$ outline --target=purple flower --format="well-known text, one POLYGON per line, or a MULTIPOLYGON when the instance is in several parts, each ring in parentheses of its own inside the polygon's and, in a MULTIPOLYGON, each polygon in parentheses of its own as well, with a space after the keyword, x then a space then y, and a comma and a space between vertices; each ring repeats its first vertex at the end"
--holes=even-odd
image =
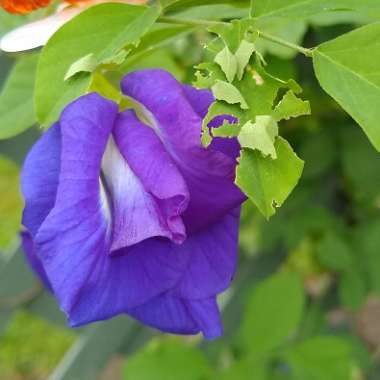
POLYGON ((22 188, 26 204, 22 221, 27 230, 22 234, 24 246, 29 261, 44 283, 52 290, 73 327, 126 313, 148 325, 170 333, 191 334, 202 332, 208 339, 220 336, 222 330, 216 296, 230 286, 236 264, 240 205, 246 198, 234 184, 236 160, 240 150, 236 140, 216 138, 207 150, 200 145, 201 123, 213 98, 208 91, 200 91, 179 83, 167 72, 160 70, 145 70, 128 74, 121 83, 122 91, 139 105, 141 113, 130 110, 119 113, 116 104, 94 93, 83 96, 66 107, 59 120, 36 143, 26 159, 22 176, 22 188))

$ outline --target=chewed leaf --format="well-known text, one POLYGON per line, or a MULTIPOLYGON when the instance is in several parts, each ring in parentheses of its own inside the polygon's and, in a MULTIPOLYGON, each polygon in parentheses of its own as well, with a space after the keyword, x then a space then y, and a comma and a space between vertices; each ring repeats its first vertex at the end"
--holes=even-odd
POLYGON ((242 109, 249 109, 248 105, 240 91, 236 87, 230 83, 219 80, 217 80, 215 84, 211 87, 214 95, 216 99, 225 101, 230 104, 240 104, 242 109))
MULTIPOLYGON (((202 142, 203 146, 207 147, 211 142, 212 138, 209 132, 208 124, 216 117, 222 115, 229 115, 234 117, 239 120, 241 117, 243 112, 239 105, 232 105, 222 101, 215 101, 209 108, 208 113, 203 121, 202 128, 202 142)), ((215 136, 221 136, 222 132, 226 132, 221 126, 218 130, 214 129, 212 134, 215 136)), ((234 126, 236 133, 234 136, 238 135, 240 130, 236 124, 234 126)))
POLYGON ((218 128, 214 128, 212 132, 213 136, 216 137, 225 137, 229 138, 238 136, 241 130, 241 128, 238 124, 234 123, 229 123, 226 119, 223 124, 218 128))
POLYGON ((238 137, 239 142, 242 147, 260 151, 263 155, 267 156, 269 155, 272 159, 276 159, 277 155, 274 143, 276 138, 278 135, 278 126, 275 120, 270 116, 265 115, 263 116, 257 116, 255 123, 248 121, 242 128, 238 137))
POLYGON ((237 73, 238 66, 236 58, 234 54, 233 55, 227 46, 225 48, 218 53, 215 57, 215 62, 220 66, 222 70, 225 74, 228 81, 231 82, 233 81, 237 73))
POLYGON ((246 68, 252 56, 255 51, 255 46, 253 43, 246 41, 248 40, 243 40, 240 45, 235 55, 237 64, 237 76, 240 81, 242 79, 246 68))
POLYGON ((254 24, 254 21, 250 19, 243 19, 241 20, 234 20, 228 24, 224 24, 220 23, 213 26, 209 28, 209 31, 218 35, 229 48, 234 55, 239 47, 243 39, 245 39, 248 32, 254 24))
POLYGON ((210 88, 215 84, 217 80, 224 80, 225 78, 223 72, 219 66, 214 62, 205 62, 200 64, 195 68, 199 71, 195 72, 196 80, 193 84, 195 87, 200 89, 205 88, 210 88))
POLYGON ((274 116, 277 121, 284 120, 289 120, 290 118, 294 118, 305 115, 311 115, 311 110, 309 101, 305 101, 297 97, 294 92, 290 90, 285 95, 278 105, 276 107, 274 111, 274 116))
POLYGON ((275 143, 277 157, 274 161, 271 157, 264 157, 260 152, 249 149, 243 149, 240 156, 237 171, 236 183, 249 198, 258 208, 265 217, 268 218, 275 214, 276 207, 280 207, 290 194, 300 179, 303 169, 304 163, 295 153, 287 141, 280 137, 278 137, 275 143))

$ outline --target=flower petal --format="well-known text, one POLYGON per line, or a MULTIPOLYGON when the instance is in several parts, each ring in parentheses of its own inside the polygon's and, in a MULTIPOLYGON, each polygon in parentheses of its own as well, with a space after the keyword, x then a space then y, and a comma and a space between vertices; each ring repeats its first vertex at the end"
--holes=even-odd
POLYGON ((25 202, 25 208, 23 214, 23 224, 34 237, 35 235, 48 214, 53 207, 55 202, 60 169, 61 141, 61 137, 59 124, 57 123, 46 132, 42 136, 33 147, 27 156, 23 168, 21 178, 21 187, 25 202))
POLYGON ((143 303, 174 286, 185 268, 188 260, 188 255, 179 256, 175 249, 176 245, 167 240, 159 239, 150 239, 109 256, 112 242, 110 226, 101 196, 101 188, 99 181, 102 158, 117 115, 117 105, 95 94, 91 94, 82 97, 65 109, 60 120, 62 140, 62 158, 58 189, 55 205, 41 226, 35 238, 36 250, 62 308, 68 315, 73 326, 111 317, 143 303))
POLYGON ((209 108, 215 99, 211 91, 206 89, 197 89, 189 85, 183 85, 184 94, 191 105, 193 109, 199 116, 203 120, 206 116, 209 108))
MULTIPOLYGON (((121 248, 131 246, 136 244, 151 237, 159 236, 171 239, 177 243, 181 243, 185 238, 184 228, 181 220, 175 224, 176 230, 172 231, 159 207, 158 203, 152 194, 147 191, 140 179, 131 168, 129 162, 120 154, 118 143, 111 139, 109 142, 102 161, 102 171, 105 185, 111 205, 109 213, 112 217, 112 244, 111 251, 114 252, 121 248)), ((133 143, 138 145, 144 142, 134 141, 133 143)), ((143 159, 141 156, 137 159, 143 159)))
POLYGON ((193 233, 214 223, 229 211, 242 203, 246 198, 234 183, 236 162, 225 154, 211 149, 207 150, 201 146, 201 119, 192 107, 181 84, 170 74, 162 70, 155 69, 132 72, 124 78, 121 85, 124 93, 137 101, 142 107, 145 117, 158 136, 180 170, 187 184, 190 194, 190 203, 183 217, 188 234, 193 233))
MULTIPOLYGON (((152 238, 131 247, 122 249, 111 256, 102 254, 99 241, 93 244, 91 253, 87 253, 76 247, 69 246, 70 252, 77 253, 69 259, 57 264, 55 275, 59 276, 64 271, 69 278, 66 286, 74 282, 84 272, 89 274, 83 286, 79 291, 76 304, 69 312, 70 323, 75 326, 94 321, 109 318, 117 314, 130 311, 169 291, 172 298, 168 304, 161 307, 174 307, 180 304, 180 319, 187 320, 181 311, 183 302, 191 303, 214 297, 230 285, 235 272, 237 255, 237 233, 239 222, 239 210, 235 210, 210 228, 190 237, 181 245, 159 238, 152 238)), ((148 304, 140 310, 148 310, 148 304)), ((65 244, 71 244, 66 237, 65 244)), ((154 300, 153 308, 158 304, 154 300)), ((137 319, 138 314, 133 314, 137 319)), ((202 323, 206 324, 207 319, 202 323)))
MULTIPOLYGON (((88 275, 82 286, 77 292, 76 301, 68 311, 69 321, 72 326, 77 326, 91 322, 110 318, 115 316, 144 303, 173 287, 185 269, 188 259, 187 255, 180 256, 176 248, 181 247, 167 240, 156 238, 146 240, 140 244, 121 250, 118 254, 105 256, 98 247, 99 241, 92 246, 91 251, 76 253, 80 257, 73 262, 66 272, 67 286, 74 286, 76 279, 83 271, 88 275)), ((57 273, 59 270, 59 262, 56 268, 57 273)))
POLYGON ((167 332, 177 334, 195 334, 202 332, 206 338, 211 339, 218 337, 222 334, 222 328, 219 310, 215 298, 213 298, 197 301, 188 301, 173 297, 168 294, 164 294, 157 297, 143 305, 128 312, 131 316, 144 323, 154 328, 167 332))
POLYGON ((45 271, 42 265, 41 261, 37 256, 35 251, 33 242, 32 237, 29 232, 25 231, 20 233, 21 237, 21 241, 23 249, 25 253, 26 258, 29 264, 44 285, 47 289, 52 290, 51 285, 48 279, 45 271))
POLYGON ((190 259, 185 272, 173 291, 173 294, 180 298, 196 300, 211 297, 222 292, 228 288, 232 281, 236 268, 238 248, 238 240, 240 213, 240 207, 235 209, 222 218, 222 220, 216 223, 186 242, 187 248, 191 253, 190 259))
MULTIPOLYGON (((101 203, 99 181, 101 160, 117 114, 117 105, 100 97, 96 94, 90 94, 82 97, 67 107, 63 112, 60 120, 62 145, 61 152, 61 167, 55 205, 41 226, 35 238, 36 249, 42 261, 55 293, 60 298, 62 307, 67 310, 72 307, 79 289, 85 283, 89 268, 78 268, 77 278, 70 283, 65 283, 66 279, 70 277, 68 271, 72 271, 84 259, 80 253, 88 254, 94 248, 92 255, 100 254, 99 250, 103 249, 102 253, 106 254, 109 242, 109 225, 104 216, 104 207, 101 203)), ((92 256, 86 257, 87 261, 93 261, 92 256)))
MULTIPOLYGON (((153 195, 156 203, 167 227, 171 240, 179 244, 185 240, 186 236, 185 228, 181 216, 189 202, 189 195, 186 183, 159 139, 152 129, 140 122, 133 111, 127 111, 120 115, 114 129, 114 137, 117 145, 124 158, 128 163, 132 170, 141 181, 146 191, 153 195)), ((142 227, 146 229, 146 223, 142 227)))

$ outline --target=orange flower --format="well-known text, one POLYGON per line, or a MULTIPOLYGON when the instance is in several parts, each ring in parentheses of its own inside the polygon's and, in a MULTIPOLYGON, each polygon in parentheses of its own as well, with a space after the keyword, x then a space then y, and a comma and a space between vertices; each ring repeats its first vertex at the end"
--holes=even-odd
MULTIPOLYGON (((26 14, 40 8, 45 7, 50 4, 52 0, 0 0, 0 7, 11 13, 18 14, 26 14)), ((90 0, 65 0, 65 2, 70 4, 83 3, 90 0)), ((126 1, 127 3, 136 4, 143 4, 147 2, 146 0, 129 0, 131 1, 126 1)))
POLYGON ((37 9, 43 7, 47 6, 51 1, 52 0, 0 0, 0 6, 10 13, 23 14, 25 14, 37 9))

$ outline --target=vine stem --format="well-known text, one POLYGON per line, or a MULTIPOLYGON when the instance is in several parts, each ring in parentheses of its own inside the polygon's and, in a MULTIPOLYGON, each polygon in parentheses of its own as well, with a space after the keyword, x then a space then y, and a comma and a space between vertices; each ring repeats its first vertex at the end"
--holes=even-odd
MULTIPOLYGON (((196 26, 209 27, 217 25, 228 25, 229 23, 218 21, 203 20, 189 19, 166 16, 163 16, 158 19, 158 21, 163 23, 180 25, 189 26, 196 26)), ((308 57, 312 57, 313 53, 312 49, 305 48, 301 46, 287 41, 280 38, 264 32, 258 30, 257 32, 259 37, 277 44, 291 49, 297 51, 302 54, 308 57)))
POLYGON ((287 41, 280 38, 264 32, 260 31, 258 31, 259 37, 262 37, 261 38, 278 44, 289 48, 295 50, 304 55, 307 57, 312 57, 313 53, 312 49, 305 48, 301 46, 287 41))

